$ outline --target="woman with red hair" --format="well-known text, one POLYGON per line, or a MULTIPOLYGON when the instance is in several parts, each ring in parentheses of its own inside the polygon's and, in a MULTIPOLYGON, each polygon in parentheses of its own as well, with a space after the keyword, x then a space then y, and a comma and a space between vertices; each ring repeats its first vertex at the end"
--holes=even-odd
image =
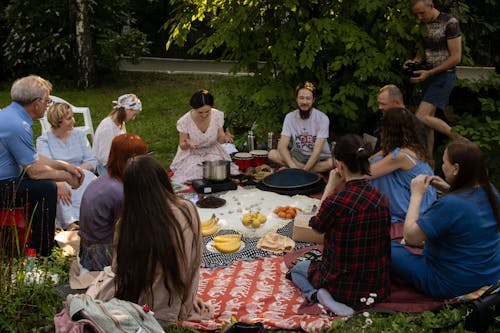
POLYGON ((113 139, 107 166, 107 174, 102 175, 90 183, 83 195, 80 208, 80 225, 79 234, 81 239, 79 256, 81 265, 87 270, 98 271, 111 264, 112 256, 112 244, 115 224, 121 212, 123 200, 123 174, 128 158, 147 154, 147 144, 136 134, 120 134, 113 139))

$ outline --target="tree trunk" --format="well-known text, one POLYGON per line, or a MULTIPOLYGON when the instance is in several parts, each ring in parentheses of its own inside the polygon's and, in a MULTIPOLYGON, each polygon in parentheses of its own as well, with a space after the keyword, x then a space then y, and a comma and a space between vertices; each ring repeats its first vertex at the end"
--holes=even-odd
POLYGON ((84 89, 88 88, 94 84, 95 76, 95 69, 92 49, 92 41, 89 20, 90 5, 88 0, 70 0, 72 16, 75 28, 75 68, 76 81, 78 88, 84 89))

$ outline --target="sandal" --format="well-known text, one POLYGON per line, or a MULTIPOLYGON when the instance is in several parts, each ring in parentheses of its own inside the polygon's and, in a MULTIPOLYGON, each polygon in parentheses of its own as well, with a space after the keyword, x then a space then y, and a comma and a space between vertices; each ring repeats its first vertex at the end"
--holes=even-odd
POLYGON ((78 222, 73 222, 64 229, 66 231, 75 231, 79 230, 79 226, 78 222))

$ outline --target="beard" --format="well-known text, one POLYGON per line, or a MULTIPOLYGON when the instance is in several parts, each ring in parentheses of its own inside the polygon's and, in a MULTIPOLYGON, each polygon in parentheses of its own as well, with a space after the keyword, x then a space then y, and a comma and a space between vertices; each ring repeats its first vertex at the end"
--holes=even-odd
POLYGON ((308 108, 310 109, 304 110, 303 110, 299 108, 299 112, 301 120, 302 119, 308 119, 310 117, 312 109, 312 107, 308 108))

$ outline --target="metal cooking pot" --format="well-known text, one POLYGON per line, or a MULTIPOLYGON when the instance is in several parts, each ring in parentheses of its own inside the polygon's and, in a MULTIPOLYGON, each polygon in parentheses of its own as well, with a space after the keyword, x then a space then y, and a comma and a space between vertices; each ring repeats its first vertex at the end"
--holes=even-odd
POLYGON ((205 180, 216 181, 223 181, 229 178, 230 172, 230 161, 222 160, 217 160, 213 161, 204 161, 202 165, 203 169, 203 177, 205 180))

